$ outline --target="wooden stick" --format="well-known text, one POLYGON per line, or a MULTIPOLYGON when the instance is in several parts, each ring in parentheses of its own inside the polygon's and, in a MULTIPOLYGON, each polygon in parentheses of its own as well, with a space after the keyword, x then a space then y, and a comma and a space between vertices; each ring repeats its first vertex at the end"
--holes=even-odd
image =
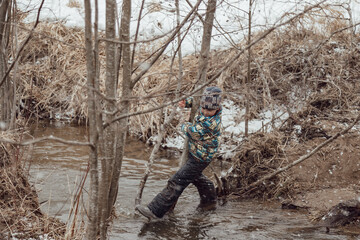
POLYGON ((25 146, 35 144, 43 141, 47 141, 50 140, 59 142, 70 145, 75 145, 84 146, 95 147, 89 142, 70 141, 64 139, 52 136, 48 136, 46 137, 36 138, 36 139, 24 141, 22 142, 18 142, 6 139, 0 138, 0 142, 2 142, 20 146, 25 146))

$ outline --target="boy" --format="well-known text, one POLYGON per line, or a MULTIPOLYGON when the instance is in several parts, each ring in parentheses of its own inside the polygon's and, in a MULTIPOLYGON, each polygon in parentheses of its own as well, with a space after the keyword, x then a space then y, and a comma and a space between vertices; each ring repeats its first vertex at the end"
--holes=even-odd
MULTIPOLYGON (((210 163, 218 149, 219 143, 221 120, 221 115, 222 109, 220 104, 222 91, 217 87, 207 87, 204 91, 200 103, 200 108, 195 117, 193 123, 188 122, 183 124, 181 129, 189 138, 189 150, 188 161, 169 179, 166 187, 146 206, 137 205, 135 209, 150 220, 161 218, 170 210, 177 201, 184 189, 191 183, 197 187, 200 197, 200 203, 199 207, 216 207, 216 193, 214 185, 202 172, 210 163)), ((191 107, 192 99, 190 98, 179 103, 180 107, 191 107)))

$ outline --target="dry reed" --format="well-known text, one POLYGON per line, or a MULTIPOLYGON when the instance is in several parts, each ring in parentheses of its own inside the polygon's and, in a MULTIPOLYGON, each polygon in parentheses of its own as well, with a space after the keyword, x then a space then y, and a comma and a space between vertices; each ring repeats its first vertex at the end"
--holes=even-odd
MULTIPOLYGON (((236 155, 232 160, 234 163, 232 168, 226 175, 221 177, 222 186, 218 191, 218 195, 227 195, 231 193, 242 192, 249 185, 269 173, 274 171, 278 168, 284 166, 288 163, 283 154, 283 143, 284 135, 279 132, 273 133, 260 133, 260 132, 250 136, 247 140, 243 142, 236 155)), ((254 189, 248 191, 241 197, 247 197, 268 199, 289 194, 292 192, 291 176, 285 173, 282 173, 267 181, 264 181, 263 184, 254 189)))
MULTIPOLYGON (((65 225, 56 219, 46 215, 41 212, 38 198, 34 187, 30 185, 28 178, 28 174, 23 166, 21 161, 18 161, 18 148, 2 144, 0 147, 0 160, 1 158, 0 172, 0 239, 26 239, 33 238, 37 239, 41 236, 43 237, 46 235, 53 239, 63 239, 65 231, 65 225)), ((18 138, 17 134, 13 132, 0 132, 1 138, 11 139, 18 138)))

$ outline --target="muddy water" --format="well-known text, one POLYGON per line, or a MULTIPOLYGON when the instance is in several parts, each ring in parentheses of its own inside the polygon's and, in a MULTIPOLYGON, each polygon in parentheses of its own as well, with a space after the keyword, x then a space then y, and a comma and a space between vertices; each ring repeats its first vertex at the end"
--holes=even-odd
MULTIPOLYGON (((138 140, 129 140, 124 159, 120 181, 120 186, 116 208, 118 216, 110 230, 110 239, 230 239, 344 239, 357 239, 337 231, 326 234, 324 229, 314 228, 307 218, 306 214, 287 210, 282 210, 278 204, 266 204, 252 201, 230 202, 219 205, 216 210, 208 212, 197 212, 196 209, 199 199, 196 189, 192 186, 186 189, 180 198, 174 212, 159 221, 149 222, 144 218, 134 213, 134 202, 139 182, 145 168, 145 164, 151 150, 138 140)), ((43 211, 62 220, 67 221, 73 194, 85 173, 88 157, 88 147, 71 146, 55 142, 43 142, 35 146, 31 159, 31 180, 37 188, 43 211)), ((162 152, 158 157, 152 174, 148 179, 143 198, 143 203, 147 203, 164 187, 169 176, 176 171, 178 162, 176 154, 169 152, 162 152)), ((51 135, 70 140, 86 141, 86 128, 82 127, 56 123, 54 124, 39 124, 32 129, 32 134, 36 137, 47 136, 51 135)))

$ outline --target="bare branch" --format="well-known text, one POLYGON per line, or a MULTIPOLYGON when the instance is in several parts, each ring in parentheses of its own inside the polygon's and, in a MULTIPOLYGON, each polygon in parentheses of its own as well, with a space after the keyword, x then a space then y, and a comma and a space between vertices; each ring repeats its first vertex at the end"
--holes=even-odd
POLYGON ((166 33, 161 35, 159 35, 153 38, 144 40, 138 40, 127 42, 113 39, 105 38, 99 38, 99 41, 110 42, 118 44, 125 44, 123 43, 129 44, 133 44, 135 45, 139 43, 148 43, 154 41, 155 41, 168 35, 173 31, 177 29, 175 28, 173 29, 172 29, 166 33))
POLYGON ((39 22, 40 14, 41 10, 45 0, 42 0, 42 1, 38 10, 36 21, 31 31, 28 36, 23 43, 18 52, 14 60, 11 64, 9 68, 5 74, 4 75, 1 82, 0 83, 0 87, 2 86, 10 72, 13 68, 15 65, 15 64, 19 58, 21 54, 21 53, 27 44, 30 40, 33 34, 34 30, 37 26, 39 22))
POLYGON ((131 69, 133 69, 134 60, 135 58, 136 44, 139 32, 140 26, 140 22, 142 15, 143 10, 144 8, 145 0, 142 0, 141 6, 139 12, 137 23, 136 31, 134 41, 135 39, 135 42, 133 48, 132 56, 131 61, 131 69))
POLYGON ((129 113, 121 115, 109 122, 107 122, 102 126, 105 128, 109 126, 112 123, 124 118, 128 117, 147 113, 155 111, 167 106, 177 103, 182 100, 188 97, 193 95, 201 90, 208 85, 216 80, 221 74, 224 71, 228 68, 246 51, 251 47, 259 42, 265 38, 271 33, 275 30, 281 27, 290 23, 301 16, 305 14, 311 10, 319 6, 327 0, 323 0, 317 4, 309 7, 300 13, 297 14, 286 21, 282 23, 276 25, 270 28, 261 35, 256 39, 241 50, 232 58, 216 73, 208 80, 202 84, 201 84, 192 91, 184 95, 169 102, 163 104, 159 106, 140 111, 132 113, 129 113))
POLYGON ((198 0, 193 9, 189 12, 180 25, 176 27, 176 31, 174 31, 162 48, 158 53, 152 60, 149 65, 150 65, 150 67, 140 72, 132 81, 132 85, 134 86, 141 78, 146 72, 148 72, 151 67, 159 58, 162 55, 166 48, 173 40, 182 27, 185 25, 191 16, 193 14, 200 4, 202 0, 198 0))
POLYGON ((36 139, 19 142, 2 138, 0 138, 0 142, 7 143, 20 146, 25 146, 34 144, 45 141, 52 140, 50 141, 55 141, 70 145, 86 146, 93 147, 95 146, 89 142, 70 141, 60 138, 52 136, 48 136, 46 137, 36 138, 36 139))

